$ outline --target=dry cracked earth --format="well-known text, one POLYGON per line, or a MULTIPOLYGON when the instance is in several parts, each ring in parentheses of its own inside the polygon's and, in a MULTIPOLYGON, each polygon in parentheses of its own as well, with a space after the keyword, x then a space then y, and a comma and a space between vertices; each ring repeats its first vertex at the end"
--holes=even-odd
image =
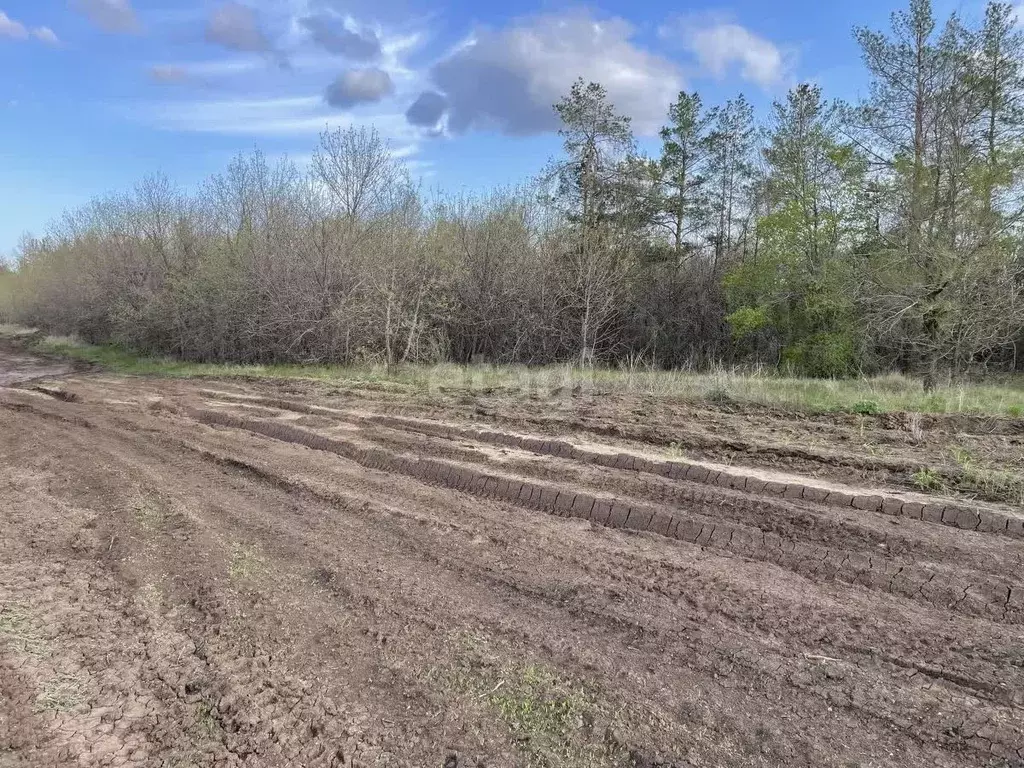
POLYGON ((899 417, 812 416, 589 393, 414 391, 395 385, 121 377, 67 368, 10 348, 0 350, 0 766, 814 766, 1023 766, 1024 762, 1024 517, 1020 509, 969 496, 919 496, 908 487, 908 471, 961 443, 1019 467, 1022 422, 933 418, 909 431, 899 417))

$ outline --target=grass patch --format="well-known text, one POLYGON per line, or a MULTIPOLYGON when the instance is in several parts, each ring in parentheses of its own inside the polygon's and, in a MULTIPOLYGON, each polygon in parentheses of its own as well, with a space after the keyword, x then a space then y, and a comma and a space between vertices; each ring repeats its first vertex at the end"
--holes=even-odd
POLYGON ((219 714, 214 703, 204 699, 196 704, 195 714, 197 727, 203 736, 211 739, 215 739, 219 738, 223 730, 220 723, 219 714))
POLYGON ((36 699, 35 707, 37 711, 67 712, 75 709, 85 703, 84 686, 82 679, 78 675, 68 674, 58 674, 45 683, 36 699))
MULTIPOLYGON (((581 369, 572 365, 522 366, 437 364, 397 366, 389 369, 381 365, 254 365, 188 362, 164 357, 145 357, 110 345, 89 345, 70 337, 36 337, 30 343, 39 351, 94 364, 119 374, 172 377, 237 377, 310 379, 344 385, 368 385, 408 392, 467 392, 477 395, 512 393, 540 398, 557 397, 574 393, 647 395, 713 403, 725 407, 731 404, 751 403, 817 412, 843 412, 869 415, 888 412, 959 413, 1013 417, 1024 415, 1024 376, 999 376, 990 382, 953 384, 926 394, 918 380, 898 374, 850 379, 808 379, 783 376, 771 371, 747 371, 723 369, 705 372, 604 368, 581 369)), ((27 338, 23 329, 0 328, 0 336, 27 338)))
POLYGON ((915 472, 910 476, 913 483, 919 490, 927 492, 937 492, 943 490, 945 487, 942 476, 936 471, 926 467, 915 472))
POLYGON ((954 447, 952 450, 954 459, 960 469, 960 476, 956 479, 959 490, 975 492, 983 498, 1020 505, 1024 504, 1024 479, 1018 475, 1004 470, 986 468, 979 466, 973 454, 964 447, 954 447))
POLYGON ((862 400, 853 404, 850 409, 854 413, 862 415, 874 415, 880 413, 881 409, 878 403, 873 400, 862 400))
POLYGON ((154 532, 162 528, 166 519, 165 513, 160 507, 150 500, 143 497, 138 500, 134 507, 134 515, 136 520, 142 529, 148 532, 154 532))
POLYGON ((497 658, 480 637, 461 637, 453 643, 462 650, 453 663, 431 673, 432 682, 462 698, 468 706, 484 706, 503 724, 523 759, 522 766, 529 768, 582 768, 618 765, 625 753, 623 745, 605 738, 606 731, 596 725, 600 722, 610 724, 613 718, 602 705, 596 692, 584 685, 560 676, 555 669, 539 663, 524 663, 497 658))
POLYGON ((43 657, 49 654, 49 646, 38 629, 32 625, 30 613, 22 605, 10 603, 0 607, 0 638, 17 651, 38 658, 43 657))
POLYGON ((256 546, 245 546, 237 542, 233 546, 228 568, 229 574, 233 580, 247 580, 261 573, 264 569, 264 562, 256 546))
POLYGON ((564 764, 567 759, 588 764, 601 758, 602 746, 576 744, 575 734, 583 728, 595 702, 581 689, 575 688, 558 678, 551 669, 534 664, 523 667, 506 669, 499 683, 486 695, 488 703, 497 711, 516 739, 522 743, 536 765, 564 764))

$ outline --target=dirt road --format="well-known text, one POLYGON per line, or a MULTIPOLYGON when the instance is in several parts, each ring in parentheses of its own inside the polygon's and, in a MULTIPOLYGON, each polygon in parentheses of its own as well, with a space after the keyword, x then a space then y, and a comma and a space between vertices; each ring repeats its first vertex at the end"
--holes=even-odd
POLYGON ((0 766, 844 766, 1024 766, 1024 519, 1019 510, 967 497, 941 500, 908 492, 905 469, 954 438, 1020 458, 1017 423, 929 423, 909 441, 905 424, 688 406, 621 397, 406 391, 397 386, 141 379, 78 372, 44 383, 32 380, 47 363, 0 351, 0 409, 0 766))

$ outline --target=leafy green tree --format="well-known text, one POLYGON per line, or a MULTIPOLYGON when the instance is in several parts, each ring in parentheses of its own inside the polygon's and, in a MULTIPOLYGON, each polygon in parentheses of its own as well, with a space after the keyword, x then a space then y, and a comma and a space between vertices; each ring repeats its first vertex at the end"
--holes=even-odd
POLYGON ((871 79, 871 94, 854 113, 859 138, 875 166, 879 210, 877 235, 866 250, 868 289, 867 319, 876 338, 921 372, 926 389, 934 387, 940 378, 967 367, 975 358, 1008 342, 1020 328, 1020 269, 1011 232, 1021 221, 1019 175, 1021 168, 1020 137, 1012 127, 1017 99, 1014 68, 1007 60, 1016 44, 1006 8, 991 6, 981 35, 965 29, 954 14, 939 33, 929 0, 911 0, 908 10, 893 14, 891 35, 860 29, 856 32, 871 79))
POLYGON ((1001 213, 1011 201, 996 199, 999 193, 1015 187, 1018 180, 1014 176, 1021 168, 1021 141, 1024 136, 1024 34, 1018 25, 1016 8, 1009 3, 993 2, 988 4, 977 53, 973 62, 981 106, 979 126, 986 166, 981 189, 988 232, 993 233, 1000 228, 1001 213))
POLYGON ((731 271, 725 280, 732 310, 729 321, 736 339, 769 332, 781 347, 781 360, 805 373, 820 376, 846 375, 855 370, 859 362, 860 336, 856 314, 856 277, 845 254, 862 228, 861 188, 866 165, 852 146, 839 140, 835 108, 822 104, 820 87, 803 84, 790 91, 785 101, 773 104, 773 120, 763 154, 767 171, 762 183, 766 213, 758 220, 759 251, 731 271))

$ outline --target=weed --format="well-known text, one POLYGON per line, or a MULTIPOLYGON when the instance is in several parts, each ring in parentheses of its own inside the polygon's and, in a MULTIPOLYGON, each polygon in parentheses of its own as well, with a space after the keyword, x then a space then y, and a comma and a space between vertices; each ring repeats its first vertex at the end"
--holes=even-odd
POLYGON ((204 735, 213 738, 217 738, 222 730, 217 710, 215 705, 209 701, 204 699, 197 703, 195 711, 197 726, 204 735))
POLYGON ((30 613, 22 605, 10 603, 0 607, 0 640, 5 640, 18 651, 37 658, 45 656, 49 653, 49 648, 40 631, 32 625, 30 613))
POLYGON ((68 712, 75 709, 85 702, 83 681, 78 675, 70 674, 58 674, 45 683, 36 699, 36 711, 68 712))
POLYGON ((1020 393, 1020 377, 996 377, 984 384, 959 384, 941 387, 932 393, 924 393, 918 380, 898 374, 849 379, 802 379, 759 370, 667 371, 644 368, 624 370, 554 365, 540 367, 456 364, 384 366, 376 364, 330 365, 256 365, 195 363, 167 358, 144 357, 127 350, 107 345, 90 345, 73 338, 32 335, 18 328, 0 328, 0 335, 33 345, 38 350, 92 363, 118 373, 173 377, 260 377, 313 379, 337 385, 360 385, 410 393, 425 391, 454 392, 504 391, 542 398, 551 392, 566 393, 581 385, 588 392, 641 394, 725 403, 749 402, 802 409, 813 412, 852 411, 862 403, 875 403, 878 413, 898 411, 934 413, 960 412, 1018 416, 1024 414, 1020 393))
POLYGON ((160 529, 164 523, 165 517, 163 510, 147 499, 142 498, 135 504, 135 517, 140 526, 145 530, 151 532, 160 529))
POLYGON ((853 413, 864 415, 874 415, 882 412, 881 408, 877 402, 873 400, 860 400, 853 404, 850 409, 853 413))
POLYGON ((987 469, 979 466, 975 456, 967 449, 961 446, 953 446, 952 451, 953 457, 960 469, 957 485, 960 490, 973 491, 986 498, 998 501, 1006 501, 1016 504, 1024 503, 1024 480, 1018 475, 1002 470, 987 469))
POLYGON ((720 387, 715 387, 708 390, 704 393, 703 399, 709 402, 717 404, 727 404, 735 402, 735 399, 729 391, 720 387))
MULTIPOLYGON (((945 413, 949 411, 948 403, 945 396, 936 393, 925 396, 921 401, 921 406, 920 410, 935 413, 945 413)), ((961 389, 958 393, 958 408, 953 410, 961 411, 964 410, 963 406, 964 402, 963 398, 965 393, 961 389)))
POLYGON ((472 706, 482 703, 492 710, 509 732, 512 739, 525 758, 523 765, 532 768, 580 768, 611 765, 620 748, 618 744, 609 744, 594 727, 596 719, 609 720, 596 696, 584 686, 559 676, 551 667, 536 663, 521 664, 498 660, 490 653, 485 638, 473 635, 462 635, 455 643, 461 647, 458 661, 431 674, 435 681, 463 696, 472 706))
POLYGON ((974 455, 967 449, 960 446, 953 446, 952 451, 953 457, 957 464, 962 470, 966 472, 970 470, 974 463, 974 455))
POLYGON ((921 415, 915 412, 907 415, 906 428, 910 436, 911 442, 918 445, 924 439, 924 432, 921 415))
POLYGON ((233 546, 229 566, 229 575, 234 579, 242 580, 251 578, 263 570, 263 561, 255 546, 245 546, 236 542, 233 546))
POLYGON ((938 491, 943 489, 944 485, 941 475, 933 470, 927 467, 914 472, 911 477, 913 484, 923 491, 938 491))

